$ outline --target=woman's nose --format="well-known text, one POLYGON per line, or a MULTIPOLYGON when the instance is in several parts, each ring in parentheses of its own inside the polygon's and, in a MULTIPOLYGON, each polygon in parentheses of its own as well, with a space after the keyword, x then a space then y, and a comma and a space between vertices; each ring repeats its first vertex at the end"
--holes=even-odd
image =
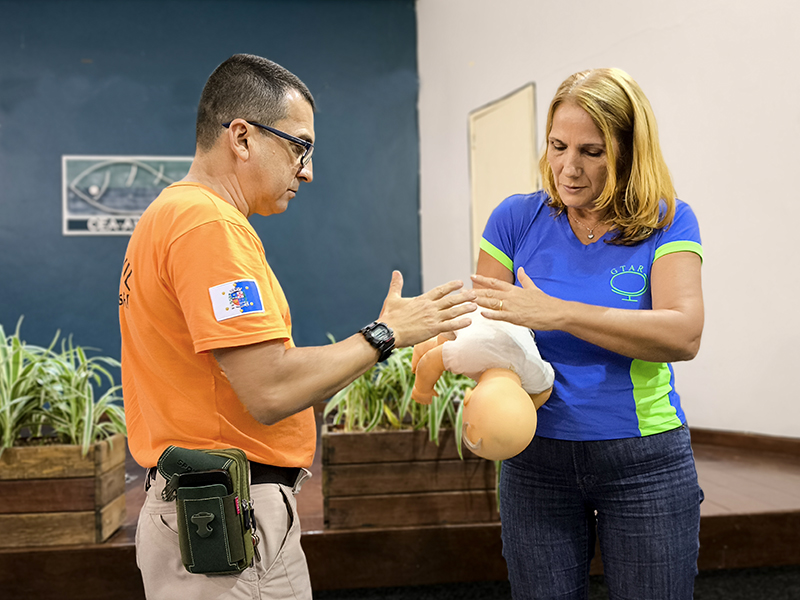
POLYGON ((578 155, 572 153, 568 153, 565 159, 563 171, 565 175, 571 177, 575 177, 579 176, 582 172, 582 166, 580 158, 578 155))

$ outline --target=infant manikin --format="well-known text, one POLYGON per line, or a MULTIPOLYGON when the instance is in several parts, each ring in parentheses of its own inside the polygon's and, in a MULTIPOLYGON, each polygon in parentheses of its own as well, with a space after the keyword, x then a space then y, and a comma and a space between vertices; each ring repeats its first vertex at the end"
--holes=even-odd
POLYGON ((464 329, 415 345, 412 358, 412 370, 417 375, 411 398, 423 404, 429 404, 436 393, 433 388, 444 370, 465 375, 477 381, 475 388, 467 391, 464 399, 462 441, 475 454, 489 460, 504 460, 516 455, 526 448, 533 438, 537 423, 537 409, 549 398, 555 376, 551 365, 542 359, 534 340, 533 332, 526 328, 505 322, 487 319, 478 312, 470 314, 473 323, 464 329))

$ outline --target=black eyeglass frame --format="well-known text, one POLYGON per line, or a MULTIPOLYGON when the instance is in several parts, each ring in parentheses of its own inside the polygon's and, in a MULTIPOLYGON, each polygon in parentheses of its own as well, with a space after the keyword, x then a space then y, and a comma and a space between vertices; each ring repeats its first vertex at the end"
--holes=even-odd
MULTIPOLYGON (((244 120, 249 124, 265 130, 275 135, 298 145, 304 148, 304 152, 300 158, 301 167, 305 167, 310 159, 314 149, 314 144, 305 140, 296 137, 275 128, 251 121, 244 120)), ((232 122, 223 123, 222 126, 228 129, 232 122)))

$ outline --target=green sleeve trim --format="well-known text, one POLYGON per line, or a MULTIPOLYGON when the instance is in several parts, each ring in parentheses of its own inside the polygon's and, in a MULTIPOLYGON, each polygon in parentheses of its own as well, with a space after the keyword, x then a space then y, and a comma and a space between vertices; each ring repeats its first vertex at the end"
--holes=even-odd
POLYGON ((691 241, 675 241, 663 245, 656 249, 654 261, 665 255, 677 252, 692 252, 698 254, 700 257, 702 263, 703 257, 703 251, 702 247, 699 243, 691 241))
POLYGON ((513 273, 513 261, 500 250, 494 246, 483 237, 480 242, 480 249, 484 251, 494 258, 513 273))

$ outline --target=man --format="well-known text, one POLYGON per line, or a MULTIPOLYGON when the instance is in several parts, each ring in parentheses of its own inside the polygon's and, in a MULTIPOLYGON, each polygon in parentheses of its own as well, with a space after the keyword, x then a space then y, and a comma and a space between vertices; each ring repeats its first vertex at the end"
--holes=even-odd
POLYGON ((256 509, 259 559, 237 576, 207 576, 188 573, 182 566, 176 532, 175 503, 161 500, 164 478, 156 476, 141 512, 137 533, 137 558, 148 598, 312 598, 294 497, 315 450, 315 424, 311 405, 336 393, 397 347, 408 346, 469 324, 467 313, 475 309, 473 291, 458 291, 462 282, 451 282, 416 298, 401 298, 402 276, 395 271, 378 321, 340 343, 299 349, 292 343, 290 311, 280 285, 265 260, 264 248, 247 218, 255 214, 267 216, 283 213, 303 182, 313 181, 314 101, 306 86, 294 75, 264 58, 237 54, 220 65, 205 84, 198 110, 196 155, 187 177, 166 189, 143 214, 130 240, 121 281, 122 378, 131 453, 139 464, 150 469, 169 445, 201 449, 240 447, 251 462, 252 495, 256 509))

